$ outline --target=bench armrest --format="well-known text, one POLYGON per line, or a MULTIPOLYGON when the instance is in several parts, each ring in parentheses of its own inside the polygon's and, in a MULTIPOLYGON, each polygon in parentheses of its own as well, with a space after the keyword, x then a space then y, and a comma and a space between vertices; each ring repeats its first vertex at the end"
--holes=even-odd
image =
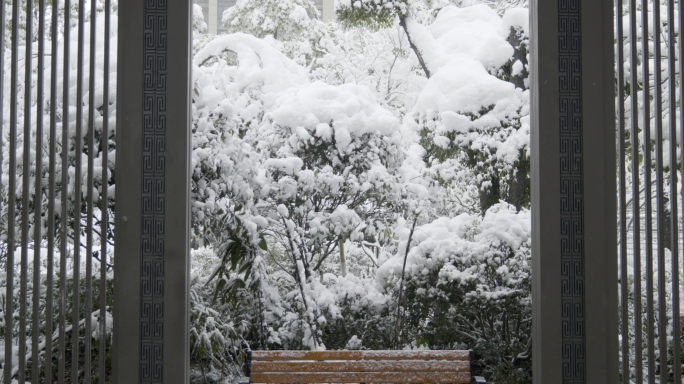
POLYGON ((250 378, 248 377, 240 377, 238 380, 238 384, 250 384, 250 378))
POLYGON ((486 379, 485 381, 484 377, 478 376, 473 376, 471 382, 473 384, 486 384, 486 379))

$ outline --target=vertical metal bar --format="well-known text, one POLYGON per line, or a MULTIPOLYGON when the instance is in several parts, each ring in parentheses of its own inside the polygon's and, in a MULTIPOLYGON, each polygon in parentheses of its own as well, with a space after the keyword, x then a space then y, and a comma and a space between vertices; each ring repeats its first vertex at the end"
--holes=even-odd
POLYGON ((48 211, 47 222, 48 229, 47 238, 47 246, 46 321, 45 362, 45 381, 51 383, 53 378, 52 361, 52 344, 53 322, 54 309, 53 308, 53 301, 55 230, 56 168, 56 142, 57 138, 56 121, 56 101, 57 87, 59 27, 58 23, 59 5, 59 0, 53 0, 52 4, 51 45, 50 114, 49 171, 48 211))
POLYGON ((12 368, 13 320, 14 314, 13 302, 14 280, 14 261, 16 242, 15 224, 16 204, 16 167, 17 115, 17 101, 18 69, 18 46, 19 2, 15 0, 12 4, 12 43, 10 85, 11 94, 10 99, 9 169, 8 202, 8 254, 6 259, 7 273, 5 324, 5 363, 4 374, 5 384, 11 384, 12 368))
POLYGON ((85 371, 84 383, 91 383, 91 353, 92 333, 91 328, 92 308, 92 268, 93 246, 93 218, 94 158, 95 148, 94 141, 95 85, 96 28, 97 6, 97 1, 91 1, 90 39, 89 86, 88 115, 88 165, 87 188, 87 225, 86 234, 87 238, 86 243, 86 290, 84 314, 86 319, 85 324, 85 364, 84 373, 85 371))
MULTIPOLYGON (((0 20, 2 27, 0 30, 0 44, 2 44, 2 48, 0 51, 0 65, 2 66, 0 72, 0 152, 4 151, 4 94, 4 83, 5 61, 5 25, 6 19, 5 14, 6 10, 5 5, 5 0, 0 3, 0 20)), ((0 156, 0 198, 3 192, 2 183, 2 176, 3 160, 4 156, 0 156)), ((2 205, 0 205, 0 216, 2 213, 2 205)), ((7 330, 12 328, 6 328, 6 335, 8 334, 7 330)), ((4 376, 1 380, 5 383, 4 376)), ((6 298, 12 297, 7 294, 6 298)), ((8 202, 11 202, 8 196, 8 202)), ((9 263, 7 269, 9 272, 9 263)), ((6 320, 8 316, 5 313, 6 320)), ((7 367, 3 370, 7 371, 7 367)), ((11 337, 11 330, 9 334, 11 337)))
MULTIPOLYGON (((5 14, 6 12, 5 3, 3 0, 0 4, 0 22, 3 27, 0 30, 0 43, 2 47, 0 51, 0 125, 0 152, 4 151, 4 84, 5 62, 5 26, 6 18, 5 14)), ((3 194, 2 181, 2 172, 0 171, 0 198, 3 194)), ((4 156, 0 156, 0 170, 3 169, 3 160, 4 156)), ((0 216, 2 213, 3 208, 0 202, 0 216)))
POLYGON ((79 360, 79 336, 80 306, 80 280, 81 214, 81 194, 82 172, 82 151, 83 145, 82 141, 83 121, 83 76, 84 54, 84 36, 85 0, 79 0, 78 11, 79 16, 78 21, 77 73, 76 110, 76 123, 74 152, 75 158, 74 206, 73 226, 74 234, 73 273, 73 296, 72 301, 73 305, 72 320, 72 367, 71 376, 72 384, 78 384, 79 360))
MULTIPOLYGON (((684 42, 681 36, 682 27, 684 27, 684 7, 681 1, 678 7, 678 13, 679 29, 680 33, 678 41, 679 55, 679 67, 680 79, 679 83, 680 105, 680 114, 684 113, 684 42)), ((684 118, 680 118, 679 122, 680 124, 680 147, 680 160, 684 165, 684 118)), ((680 181, 684 179, 684 166, 680 168, 680 181)), ((675 344, 681 347, 681 338, 675 338, 675 344)), ((679 274, 679 269, 677 265, 677 268, 673 269, 673 274, 679 274)), ((682 204, 681 218, 684 218, 684 204, 682 204)), ((684 240, 684 234, 682 234, 682 240, 684 240)))
POLYGON ((653 271, 652 215, 651 166, 651 145, 650 100, 649 37, 648 0, 642 0, 641 18, 642 30, 642 54, 643 88, 644 112, 643 116, 644 150, 644 157, 643 166, 645 190, 645 247, 647 288, 646 286, 647 304, 647 333, 648 377, 649 384, 655 384, 656 367, 655 363, 654 330, 653 271))
POLYGON ((33 8, 33 0, 26 0, 25 50, 24 67, 25 71, 24 84, 24 132, 23 136, 22 195, 21 205, 22 209, 21 265, 20 290, 19 342, 19 354, 18 359, 19 365, 18 380, 21 384, 25 382, 26 358, 26 334, 27 330, 26 321, 28 301, 27 293, 28 271, 29 215, 30 183, 30 173, 31 125, 32 70, 33 8))
POLYGON ((69 97, 70 49, 70 13, 71 7, 70 0, 65 0, 64 9, 64 27, 63 38, 64 50, 63 73, 63 102, 62 125, 61 158, 61 208, 60 223, 61 227, 60 258, 60 285, 59 296, 60 300, 59 339, 59 365, 58 384, 64 384, 66 373, 66 295, 66 284, 69 218, 68 179, 69 139, 69 97))
POLYGON ((110 23, 110 0, 105 0, 105 6, 104 15, 105 19, 104 34, 104 59, 103 66, 104 70, 103 87, 103 126, 101 148, 102 146, 102 172, 101 195, 101 231, 100 240, 101 244, 100 257, 100 303, 99 330, 100 334, 99 341, 99 384, 105 384, 105 357, 107 348, 106 333, 106 293, 107 287, 106 283, 107 273, 107 248, 108 216, 108 152, 109 130, 109 91, 110 23))
POLYGON ((629 383, 629 331, 627 257, 627 237, 626 202, 625 138, 624 79, 623 24, 623 17, 622 12, 623 0, 616 0, 615 5, 617 60, 616 58, 617 78, 618 137, 619 169, 619 223, 620 230, 619 234, 620 250, 620 286, 621 290, 620 299, 621 306, 622 360, 622 383, 629 383))
POLYGON ((667 380, 668 353, 667 348, 667 321, 665 275, 664 212, 663 150, 662 123, 663 117, 662 104, 661 63, 661 40, 660 36, 661 28, 659 1, 654 1, 653 5, 654 63, 654 91, 655 125, 656 175, 656 211, 657 233, 658 275, 659 323, 658 327, 660 350, 660 377, 662 382, 667 380))
POLYGON ((638 83, 638 63, 637 40, 638 31, 637 22, 637 0, 630 0, 630 81, 631 123, 630 132, 632 179, 632 199, 633 233, 634 285, 634 319, 635 341, 635 378, 637 383, 643 383, 642 347, 641 294, 641 260, 640 237, 640 209, 639 156, 639 142, 638 138, 639 128, 638 83))
MULTIPOLYGON (((4 147, 4 141, 3 137, 4 129, 4 83, 5 61, 5 26, 6 18, 5 14, 6 12, 5 3, 3 0, 0 4, 0 22, 3 28, 0 28, 0 43, 2 48, 0 51, 0 91, 0 152, 4 147)), ((2 172, 0 171, 0 196, 3 190, 2 185, 2 172)), ((0 156, 0 169, 1 171, 3 163, 3 156, 0 156)), ((2 211, 2 206, 0 203, 0 215, 2 211)))
POLYGON ((677 110, 676 89, 676 73, 675 60, 676 56, 675 37, 675 27, 676 23, 674 7, 674 0, 668 0, 667 7, 668 27, 668 39, 667 43, 668 53, 668 67, 669 127, 669 146, 670 162, 669 166, 670 180, 670 226, 671 240, 670 244, 672 269, 672 302, 673 316, 672 320, 673 332, 673 362, 674 384, 681 384, 680 342, 679 297, 678 227, 677 189, 677 142, 676 138, 677 130, 676 114, 677 110))
MULTIPOLYGON (((41 271, 42 212, 42 179, 43 131, 44 83, 45 32, 45 0, 39 0, 39 16, 37 78, 36 129, 35 147, 36 155, 36 166, 34 201, 34 230, 33 299, 32 342, 32 384, 39 384, 39 344, 40 324, 39 315, 40 309, 41 287, 40 281, 41 271)), ((48 338, 49 334, 45 333, 48 338)))

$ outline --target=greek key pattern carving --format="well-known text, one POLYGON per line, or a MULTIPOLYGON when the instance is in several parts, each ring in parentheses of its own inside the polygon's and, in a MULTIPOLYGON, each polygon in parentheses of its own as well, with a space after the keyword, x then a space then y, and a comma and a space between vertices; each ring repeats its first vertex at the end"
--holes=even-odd
POLYGON ((165 168, 167 43, 167 0, 145 0, 144 21, 144 83, 143 98, 142 197, 141 266, 140 351, 140 375, 139 379, 141 384, 158 384, 163 382, 164 295, 165 199, 165 168))
POLYGON ((561 235, 562 325, 562 383, 567 384, 586 383, 585 344, 584 282, 583 178, 582 117, 580 0, 559 0, 559 24, 559 84, 560 182, 561 235))

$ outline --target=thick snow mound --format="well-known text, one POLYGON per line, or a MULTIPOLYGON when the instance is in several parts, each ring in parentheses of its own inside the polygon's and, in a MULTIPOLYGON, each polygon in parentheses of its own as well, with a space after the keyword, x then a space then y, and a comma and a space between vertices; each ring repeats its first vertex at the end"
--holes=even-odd
MULTIPOLYGON (((412 240, 412 246, 408 254, 406 264, 406 275, 428 274, 430 270, 447 261, 454 256, 471 256, 475 257, 490 255, 493 248, 508 247, 515 252, 522 247, 531 245, 531 220, 529 211, 516 212, 514 207, 504 203, 500 203, 491 207, 482 219, 479 215, 462 214, 453 218, 441 217, 430 223, 415 228, 412 240)), ((405 251, 410 231, 405 227, 399 234, 400 240, 398 248, 399 252, 379 267, 375 280, 381 285, 392 276, 399 276, 402 270, 405 251)), ((460 276, 465 279, 469 276, 460 276)))
POLYGON ((522 29, 525 37, 529 37, 529 9, 525 8, 512 8, 507 10, 502 19, 501 24, 500 33, 502 37, 507 38, 511 32, 511 28, 522 29))
POLYGON ((343 152, 353 139, 368 133, 378 133, 382 135, 390 135, 399 130, 399 123, 392 113, 380 105, 370 89, 364 85, 347 84, 335 86, 320 82, 315 82, 304 86, 290 89, 280 95, 276 102, 276 107, 270 115, 276 125, 305 128, 306 132, 297 132, 300 139, 307 140, 309 134, 318 136, 330 140, 333 135, 330 129, 330 125, 334 125, 334 139, 343 152))
MULTIPOLYGON (((429 79, 418 98, 414 111, 425 113, 431 111, 478 114, 483 108, 494 106, 492 114, 496 120, 514 113, 521 107, 521 99, 513 84, 499 79, 489 74, 483 65, 467 54, 454 54, 448 64, 443 67, 429 79)), ((453 125, 452 130, 466 131, 470 124, 463 119, 455 118, 446 118, 443 123, 453 125)))
POLYGON ((501 67, 512 58, 514 51, 501 32, 505 26, 517 25, 526 22, 521 12, 512 12, 504 23, 495 11, 484 5, 476 5, 464 8, 449 6, 441 10, 435 21, 429 28, 429 34, 434 39, 418 34, 427 46, 433 47, 432 51, 438 51, 427 56, 432 68, 436 69, 418 96, 413 111, 420 114, 426 114, 429 119, 439 117, 442 123, 440 128, 446 132, 455 131, 466 133, 474 129, 501 125, 500 121, 517 116, 519 110, 523 105, 522 95, 512 83, 500 79, 490 73, 490 69, 501 67))
POLYGON ((196 53, 193 63, 197 66, 203 65, 206 61, 227 51, 231 51, 236 54, 238 64, 235 73, 231 73, 240 90, 254 84, 263 84, 262 92, 266 94, 283 91, 291 87, 296 87, 309 82, 306 70, 263 40, 248 34, 236 33, 218 37, 214 39, 196 53))
POLYGON ((391 298, 378 290, 372 279, 357 277, 350 273, 344 277, 335 275, 330 273, 325 273, 323 279, 323 284, 313 281, 312 286, 316 301, 319 306, 328 310, 334 320, 342 317, 341 309, 338 305, 346 300, 352 299, 352 304, 351 308, 355 313, 369 309, 378 312, 383 310, 390 299, 391 298))
POLYGON ((429 30, 446 55, 465 53, 471 56, 487 68, 498 68, 504 65, 512 56, 514 52, 513 48, 499 32, 501 28, 502 20, 496 12, 486 5, 480 4, 464 8, 453 6, 447 6, 440 11, 434 23, 430 26, 429 30))

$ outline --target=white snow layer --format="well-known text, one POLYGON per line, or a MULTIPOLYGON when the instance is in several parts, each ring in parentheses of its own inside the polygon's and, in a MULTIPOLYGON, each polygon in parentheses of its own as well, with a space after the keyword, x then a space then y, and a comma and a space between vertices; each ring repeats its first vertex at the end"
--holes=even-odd
MULTIPOLYGON (((531 218, 528 210, 516 212, 516 208, 504 203, 498 203, 488 210, 483 219, 478 215, 462 214, 453 218, 443 217, 437 219, 430 223, 415 228, 412 240, 412 246, 406 258, 406 275, 419 274, 427 274, 431 269, 455 256, 475 256, 491 254, 492 246, 505 245, 515 251, 522 246, 531 246, 531 218)), ((399 252, 379 267, 376 277, 377 286, 383 286, 390 277, 401 275, 409 232, 408 228, 404 228, 399 234, 400 240, 398 248, 399 252)), ((473 278, 466 272, 461 272, 447 267, 441 271, 451 273, 450 280, 473 278)))
POLYGON ((464 53, 469 55, 481 63, 485 68, 498 68, 504 65, 513 55, 513 47, 505 40, 508 35, 502 36, 499 32, 502 27, 502 19, 495 11, 486 5, 480 4, 471 7, 461 8, 454 6, 447 6, 440 11, 434 23, 430 26, 429 30, 446 55, 450 56, 454 54, 464 53))
POLYGON ((237 67, 225 67, 226 75, 233 77, 233 84, 222 92, 213 87, 209 77, 203 77, 201 71, 195 71, 196 80, 202 89, 201 104, 208 105, 220 103, 252 88, 260 88, 261 102, 275 125, 305 128, 307 132, 300 130, 300 139, 308 140, 307 133, 330 139, 332 133, 329 126, 334 121, 336 141, 342 152, 351 141, 351 137, 376 132, 387 135, 397 131, 399 124, 393 114, 378 103, 372 91, 364 85, 346 84, 335 86, 320 82, 310 83, 306 69, 288 58, 263 40, 250 35, 238 33, 219 37, 211 41, 195 55, 194 64, 200 66, 211 58, 219 56, 226 51, 234 52, 237 56, 237 67))
POLYGON ((299 139, 307 140, 309 134, 331 139, 330 124, 334 123, 335 131, 334 136, 339 150, 344 152, 352 140, 352 136, 358 137, 367 133, 379 133, 383 135, 389 135, 398 130, 398 122, 391 112, 378 104, 371 90, 364 85, 347 84, 335 86, 320 82, 315 82, 306 86, 290 89, 277 98, 275 109, 271 115, 275 124, 282 126, 297 127, 304 127, 306 131, 298 131, 299 139))
POLYGON ((425 60, 432 61, 430 68, 437 68, 419 95, 413 112, 421 113, 440 113, 446 131, 454 131, 467 132, 470 128, 489 125, 498 125, 500 120, 512 115, 522 106, 522 95, 513 84, 491 75, 487 68, 499 68, 512 58, 514 50, 500 31, 507 25, 525 24, 523 18, 516 9, 509 18, 504 15, 505 23, 495 11, 484 5, 477 5, 466 8, 448 6, 440 11, 435 21, 430 27, 431 38, 418 33, 419 43, 434 49, 440 53, 430 53, 425 60), (463 114, 477 115, 482 109, 494 106, 493 110, 473 122, 463 114))
POLYGON ((523 30, 525 37, 529 37, 529 9, 525 8, 512 8, 508 9, 502 18, 501 23, 500 34, 504 37, 508 37, 510 33, 512 28, 518 29, 519 28, 523 30))

